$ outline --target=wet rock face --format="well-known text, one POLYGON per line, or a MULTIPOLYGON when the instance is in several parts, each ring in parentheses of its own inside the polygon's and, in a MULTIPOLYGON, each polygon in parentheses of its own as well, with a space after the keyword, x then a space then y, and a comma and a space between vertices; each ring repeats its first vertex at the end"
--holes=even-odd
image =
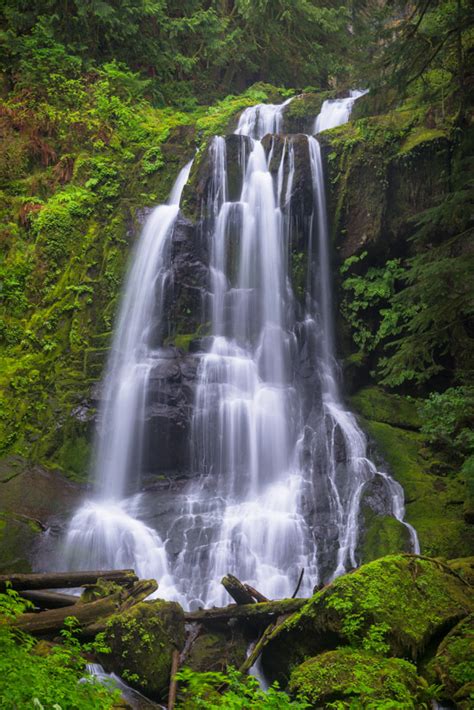
POLYGON ((144 474, 153 474, 176 475, 189 468, 189 444, 194 390, 198 360, 194 355, 185 354, 174 346, 163 350, 163 357, 159 359, 150 374, 148 397, 145 412, 145 436, 143 452, 142 470, 144 474))
POLYGON ((52 525, 52 530, 62 523, 78 504, 83 493, 84 487, 69 481, 58 472, 47 470, 38 465, 32 466, 20 457, 6 457, 0 463, 0 573, 29 572, 39 563, 38 548, 42 541, 46 527, 52 525))

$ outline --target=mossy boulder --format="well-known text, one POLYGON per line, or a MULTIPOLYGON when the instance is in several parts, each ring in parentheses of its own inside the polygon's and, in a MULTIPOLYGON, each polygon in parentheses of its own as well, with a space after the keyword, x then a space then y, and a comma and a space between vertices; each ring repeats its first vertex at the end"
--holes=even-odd
POLYGON ((449 561, 449 566, 472 586, 474 587, 474 558, 472 555, 471 557, 459 558, 454 559, 449 561))
MULTIPOLYGON (((371 441, 373 459, 378 461, 379 469, 387 471, 402 485, 405 494, 406 510, 406 520, 416 528, 423 554, 450 558, 470 555, 474 544, 474 527, 466 519, 464 506, 468 495, 468 485, 462 473, 440 459, 439 454, 428 447, 425 438, 417 429, 420 425, 417 399, 390 394, 381 388, 372 386, 360 389, 350 400, 351 407, 359 414, 361 427, 367 432, 371 441)), ((394 548, 388 547, 387 552, 394 548)), ((369 558, 362 556, 364 561, 369 558)))
POLYGON ((358 553, 362 564, 375 560, 387 554, 392 554, 402 552, 410 552, 412 548, 412 543, 410 533, 407 527, 401 522, 391 515, 379 515, 367 506, 363 506, 360 517, 362 525, 362 531, 361 538, 359 542, 358 553))
POLYGON ((436 462, 421 434, 377 421, 362 419, 361 424, 375 444, 377 452, 382 456, 388 470, 404 489, 406 504, 406 520, 416 528, 420 542, 421 550, 424 554, 449 558, 460 556, 467 556, 472 552, 474 541, 474 528, 465 521, 463 514, 463 503, 466 493, 466 487, 462 477, 455 472, 451 475, 436 475, 436 462))
POLYGON ((247 655, 248 641, 240 630, 226 626, 225 628, 215 628, 204 633, 199 634, 192 644, 184 664, 195 672, 220 671, 225 671, 228 666, 241 667, 247 655))
POLYGON ((295 97, 285 108, 283 114, 283 133, 314 133, 315 120, 321 110, 322 104, 326 99, 335 98, 335 92, 327 91, 303 93, 295 97))
POLYGON ((10 513, 0 513, 0 574, 17 572, 22 573, 31 572, 32 568, 32 553, 42 534, 42 529, 35 520, 30 519, 24 516, 17 515, 10 513))
POLYGON ((103 656, 103 663, 107 670, 116 672, 130 685, 153 699, 161 700, 166 699, 169 685, 173 651, 182 649, 185 640, 184 613, 178 603, 159 600, 143 602, 122 613, 115 615, 109 619, 105 632, 105 643, 111 648, 111 653, 103 656))
POLYGON ((368 419, 386 423, 405 429, 411 429, 416 430, 420 428, 421 422, 417 407, 417 402, 413 398, 387 393, 379 387, 373 386, 369 386, 361 389, 351 398, 351 405, 363 416, 368 419))
POLYGON ((402 707, 407 710, 420 707, 416 699, 422 695, 426 683, 418 676, 416 667, 410 662, 396 658, 386 658, 350 648, 342 648, 321 654, 306 661, 294 669, 291 675, 289 686, 290 693, 309 702, 311 708, 327 707, 327 704, 337 702, 337 708, 353 708, 374 707, 386 700, 394 703, 385 707, 402 707))
POLYGON ((449 632, 441 643, 431 664, 438 681, 442 683, 442 697, 446 700, 455 700, 457 707, 465 709, 472 708, 471 703, 474 699, 474 615, 470 615, 449 632))
POLYGON ((367 651, 417 660, 422 657, 430 643, 452 627, 473 609, 474 603, 472 588, 446 565, 435 560, 409 555, 391 555, 365 565, 353 572, 340 577, 314 595, 304 607, 288 619, 273 632, 263 652, 263 666, 269 676, 286 684, 293 669, 307 658, 343 645, 350 645, 367 651))

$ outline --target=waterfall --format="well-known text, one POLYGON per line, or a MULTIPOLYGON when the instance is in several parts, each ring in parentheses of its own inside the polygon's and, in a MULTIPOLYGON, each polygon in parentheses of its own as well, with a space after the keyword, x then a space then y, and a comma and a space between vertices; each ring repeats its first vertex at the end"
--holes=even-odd
POLYGON ((167 204, 156 207, 146 221, 126 281, 124 293, 105 377, 103 403, 99 416, 96 440, 96 457, 93 476, 95 495, 93 499, 85 502, 76 513, 69 524, 60 566, 78 569, 134 568, 140 577, 160 579, 160 594, 176 596, 163 543, 158 533, 139 520, 141 496, 125 497, 128 489, 137 487, 141 470, 141 459, 144 431, 144 413, 150 372, 162 355, 155 334, 161 323, 164 297, 170 266, 170 247, 173 230, 178 215, 180 198, 192 166, 191 160, 182 168, 173 187, 167 204))
MULTIPOLYGON (((404 520, 403 490, 387 473, 378 471, 368 456, 366 438, 342 400, 334 344, 330 253, 323 166, 319 141, 313 136, 303 137, 311 178, 313 214, 306 225, 308 270, 305 306, 298 304, 292 289, 289 268, 294 219, 292 197, 298 169, 293 135, 281 136, 287 100, 284 104, 251 106, 242 113, 235 134, 241 183, 239 195, 229 188, 226 138, 215 136, 209 148, 210 175, 201 228, 209 255, 209 287, 206 310, 212 332, 199 354, 191 427, 190 456, 191 481, 175 496, 172 520, 156 520, 153 528, 143 522, 147 493, 133 494, 139 483, 144 433, 144 412, 152 367, 163 354, 159 337, 170 267, 172 234, 178 217, 180 195, 189 174, 190 163, 181 171, 168 204, 158 207, 148 219, 139 242, 126 287, 104 385, 105 397, 98 432, 94 498, 83 505, 69 524, 63 563, 76 568, 134 567, 140 576, 156 577, 160 584, 159 594, 193 607, 227 603, 220 578, 231 572, 272 598, 290 596, 304 567, 302 596, 311 594, 312 588, 356 566, 361 501, 369 484, 377 480, 383 488, 393 516, 408 527, 415 552, 419 550, 416 532, 404 520)), ((347 122, 353 103, 362 92, 352 92, 349 98, 325 102, 314 126, 318 132, 347 122)))

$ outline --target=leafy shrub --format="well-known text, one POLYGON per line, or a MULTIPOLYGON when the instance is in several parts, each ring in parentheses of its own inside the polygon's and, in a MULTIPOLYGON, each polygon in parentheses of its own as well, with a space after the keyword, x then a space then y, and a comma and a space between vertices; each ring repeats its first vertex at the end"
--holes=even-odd
POLYGON ((63 644, 45 647, 42 651, 32 636, 14 630, 7 623, 32 605, 24 600, 13 589, 7 589, 6 594, 0 594, 0 706, 5 710, 16 710, 20 708, 34 707, 46 710, 109 710, 120 697, 118 691, 112 691, 99 683, 85 672, 86 663, 81 654, 81 646, 75 638, 73 621, 63 632, 63 644))
POLYGON ((447 448, 458 454, 474 453, 474 388, 466 386, 459 386, 450 388, 441 393, 433 393, 425 400, 420 409, 420 414, 423 422, 421 430, 428 442, 438 447, 447 448))
POLYGON ((244 675, 230 666, 227 674, 216 672, 196 673, 187 668, 182 669, 176 677, 179 682, 180 699, 177 706, 181 710, 221 710, 243 710, 248 707, 254 710, 304 710, 310 707, 305 701, 299 701, 291 700, 287 694, 278 689, 278 684, 274 684, 266 691, 262 690, 256 678, 244 675))

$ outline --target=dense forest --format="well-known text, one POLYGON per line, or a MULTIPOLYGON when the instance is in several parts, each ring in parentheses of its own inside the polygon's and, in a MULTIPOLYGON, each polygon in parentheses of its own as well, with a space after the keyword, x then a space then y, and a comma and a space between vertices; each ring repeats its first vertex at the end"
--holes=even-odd
MULTIPOLYGON (((469 708, 472 702, 472 562, 474 511, 474 345, 473 10, 469 0, 36 0, 3 0, 0 9, 0 295, 2 307, 0 355, 0 702, 3 708, 102 708, 120 707, 216 708, 469 708), (95 580, 75 607, 114 602, 87 633, 72 613, 59 631, 31 631, 34 604, 15 582, 15 574, 55 570, 49 540, 61 534, 88 489, 105 372, 130 259, 147 214, 167 199, 181 167, 195 159, 183 195, 174 245, 174 295, 166 303, 160 345, 172 352, 182 374, 157 378, 166 398, 154 402, 159 431, 159 447, 171 450, 143 479, 167 516, 162 491, 179 491, 191 476, 184 460, 196 387, 193 353, 203 352, 212 332, 199 295, 208 287, 209 247, 204 246, 205 198, 211 191, 213 135, 226 136, 228 157, 244 110, 259 104, 285 104, 280 135, 293 135, 294 168, 288 271, 297 317, 303 322, 311 262, 305 237, 312 198, 310 170, 300 155, 324 102, 344 99, 354 88, 366 92, 354 103, 349 121, 318 134, 325 174, 336 353, 344 398, 367 437, 370 457, 403 487, 405 521, 417 531, 422 554, 414 556, 403 517, 388 512, 375 486, 359 506, 356 572, 322 577, 306 605, 262 611, 264 618, 200 623, 200 633, 185 642, 185 625, 197 620, 175 601, 143 601, 142 582, 95 580), (93 680, 85 663, 98 662, 152 700, 146 701, 93 680), (277 682, 266 690, 246 671, 247 646, 257 638, 266 679, 277 682), (177 699, 168 685, 177 651, 181 652, 177 699)), ((290 143, 261 137, 270 173, 290 191, 288 172, 276 177, 290 143)), ((239 199, 237 170, 228 169, 229 193, 239 199)), ((256 595, 241 606, 269 603, 256 595)))

